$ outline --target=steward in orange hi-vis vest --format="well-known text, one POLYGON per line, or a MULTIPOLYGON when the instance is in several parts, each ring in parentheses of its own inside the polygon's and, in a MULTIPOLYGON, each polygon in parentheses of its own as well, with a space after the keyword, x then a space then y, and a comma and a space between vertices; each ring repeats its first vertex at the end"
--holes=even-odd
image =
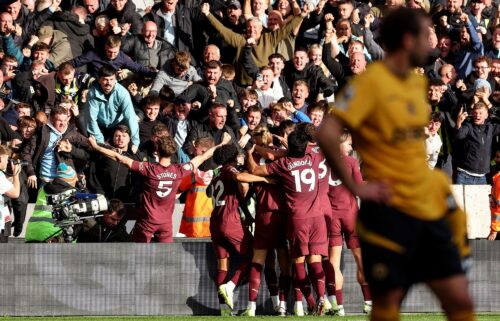
POLYGON ((214 175, 212 170, 205 172, 197 170, 184 179, 181 184, 179 190, 182 191, 187 191, 185 206, 179 232, 184 234, 188 237, 198 238, 211 236, 209 227, 211 214, 213 209, 212 199, 207 196, 206 191, 207 187, 210 183, 214 175))
POLYGON ((490 234, 497 234, 500 230, 500 171, 492 178, 492 186, 490 198, 491 222, 490 230, 490 234))

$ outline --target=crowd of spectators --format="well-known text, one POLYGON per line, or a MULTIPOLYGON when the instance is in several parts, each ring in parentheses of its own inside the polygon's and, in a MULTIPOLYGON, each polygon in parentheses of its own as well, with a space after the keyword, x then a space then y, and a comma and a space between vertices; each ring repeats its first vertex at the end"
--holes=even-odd
MULTIPOLYGON (((228 0, 66 0, 2 0, 0 11, 0 142, 11 146, 19 158, 27 162, 20 175, 20 194, 9 202, 14 214, 12 227, 14 237, 21 234, 28 202, 36 200, 37 189, 57 177, 58 165, 62 162, 75 169, 81 188, 129 203, 136 201, 141 189, 141 178, 122 164, 96 153, 89 147, 88 136, 94 136, 97 142, 136 160, 158 161, 158 140, 168 135, 176 141, 177 152, 172 158, 173 163, 182 163, 199 154, 198 147, 211 137, 212 145, 219 145, 225 132, 242 151, 265 129, 273 135, 272 147, 287 148, 287 136, 298 123, 311 122, 318 127, 336 95, 350 78, 363 73, 369 64, 384 57, 384 51, 378 43, 380 21, 390 9, 401 6, 425 10, 433 21, 428 40, 434 50, 426 65, 413 70, 429 80, 428 98, 430 119, 426 141, 429 166, 444 169, 457 184, 486 184, 491 171, 496 169, 491 162, 498 147, 500 95, 500 18, 497 4, 491 0, 386 0, 305 0, 228 0)), ((201 175, 217 167, 211 158, 200 167, 201 175)), ((4 235, 11 233, 6 226, 4 235)))

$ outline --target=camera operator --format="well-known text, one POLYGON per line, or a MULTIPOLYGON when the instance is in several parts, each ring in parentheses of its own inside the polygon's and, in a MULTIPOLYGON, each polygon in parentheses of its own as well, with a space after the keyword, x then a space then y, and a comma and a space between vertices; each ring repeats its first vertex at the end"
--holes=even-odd
POLYGON ((103 216, 95 219, 89 219, 84 222, 82 228, 76 238, 78 243, 88 243, 95 242, 93 243, 110 242, 131 242, 131 238, 127 231, 123 220, 122 220, 126 213, 126 210, 121 200, 113 199, 109 201, 108 210, 103 213, 103 216))
POLYGON ((5 172, 7 169, 11 152, 9 148, 3 145, 0 145, 0 233, 0 242, 4 243, 8 243, 8 237, 10 234, 10 224, 11 218, 10 211, 6 203, 6 197, 13 199, 19 197, 20 191, 20 183, 19 176, 21 169, 21 165, 10 161, 12 169, 13 177, 12 183, 7 179, 5 172))
POLYGON ((73 168, 65 163, 61 162, 57 167, 56 178, 39 189, 34 211, 27 225, 25 238, 26 242, 45 243, 64 243, 63 230, 59 227, 54 225, 55 221, 52 214, 52 206, 47 205, 46 195, 57 194, 62 193, 71 189, 75 188, 77 181, 77 175, 73 168))

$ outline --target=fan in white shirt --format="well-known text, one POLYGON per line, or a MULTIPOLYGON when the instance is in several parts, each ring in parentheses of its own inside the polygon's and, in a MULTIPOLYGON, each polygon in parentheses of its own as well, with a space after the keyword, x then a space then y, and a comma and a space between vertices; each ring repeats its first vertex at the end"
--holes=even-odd
POLYGON ((443 144, 438 132, 439 132, 441 125, 444 120, 444 115, 440 112, 433 112, 431 115, 431 119, 428 126, 426 128, 427 138, 425 142, 426 143, 426 147, 427 161, 429 168, 433 169, 436 165, 441 149, 443 144))

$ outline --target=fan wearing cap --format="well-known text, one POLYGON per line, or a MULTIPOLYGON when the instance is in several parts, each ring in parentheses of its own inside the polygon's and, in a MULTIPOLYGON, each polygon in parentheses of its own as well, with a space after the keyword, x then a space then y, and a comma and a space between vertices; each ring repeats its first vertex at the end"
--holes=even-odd
POLYGON ((58 243, 63 242, 62 235, 62 230, 58 227, 54 226, 55 221, 52 215, 52 206, 48 205, 47 206, 46 195, 50 195, 62 193, 75 187, 78 179, 75 170, 70 166, 65 163, 58 163, 56 177, 52 182, 48 183, 41 188, 38 193, 37 198, 32 216, 29 220, 27 225, 25 238, 26 242, 58 243))
POLYGON ((59 30, 55 30, 50 26, 42 26, 38 31, 36 35, 38 37, 39 41, 48 45, 50 49, 48 59, 53 63, 55 67, 58 67, 61 63, 72 59, 73 57, 70 43, 66 34, 59 30))

